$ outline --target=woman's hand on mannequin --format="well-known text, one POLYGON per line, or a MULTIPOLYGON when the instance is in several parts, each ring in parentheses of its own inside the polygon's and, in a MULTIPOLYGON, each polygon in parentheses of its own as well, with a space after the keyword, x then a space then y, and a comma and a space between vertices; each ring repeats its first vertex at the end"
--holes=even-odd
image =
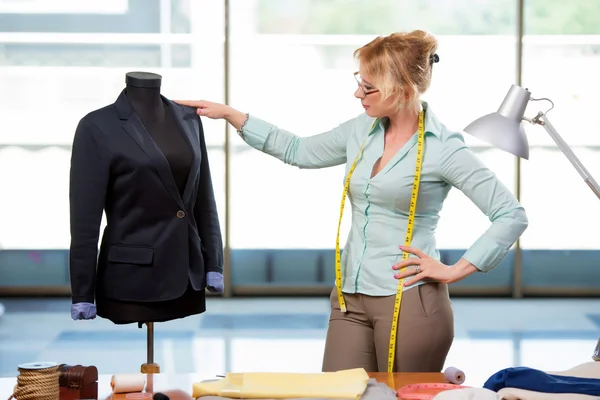
POLYGON ((193 107, 197 109, 197 114, 203 116, 213 119, 224 119, 229 112, 230 107, 226 105, 202 100, 174 100, 175 103, 186 106, 193 107))
POLYGON ((197 114, 201 116, 205 116, 212 119, 226 119, 236 130, 240 129, 247 117, 245 114, 227 105, 201 100, 174 100, 175 103, 186 106, 197 108, 197 114))
POLYGON ((448 266, 429 256, 419 249, 406 246, 400 246, 400 250, 413 254, 419 258, 412 257, 401 261, 394 265, 391 269, 400 270, 394 277, 397 279, 412 277, 404 283, 404 286, 410 286, 424 279, 446 283, 454 283, 479 270, 467 261, 463 259, 453 266, 448 266))

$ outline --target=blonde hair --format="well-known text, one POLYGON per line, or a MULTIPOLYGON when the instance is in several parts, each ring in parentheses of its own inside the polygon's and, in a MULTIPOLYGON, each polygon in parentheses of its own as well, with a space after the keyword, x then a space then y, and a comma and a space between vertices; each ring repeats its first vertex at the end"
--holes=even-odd
POLYGON ((420 108, 420 97, 429 87, 431 80, 432 64, 440 59, 435 54, 438 44, 435 37, 421 30, 415 30, 411 32, 396 33, 383 37, 378 37, 367 44, 355 50, 354 55, 358 60, 365 73, 372 78, 372 83, 381 93, 384 100, 394 96, 397 100, 395 105, 399 108, 407 108, 418 112, 420 108))

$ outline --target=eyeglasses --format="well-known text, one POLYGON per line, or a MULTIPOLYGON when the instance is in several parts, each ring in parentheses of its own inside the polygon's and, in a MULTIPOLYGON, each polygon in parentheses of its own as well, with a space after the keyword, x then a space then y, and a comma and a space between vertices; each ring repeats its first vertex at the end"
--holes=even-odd
POLYGON ((354 73, 354 77, 356 80, 358 84, 359 88, 363 95, 365 97, 369 95, 374 93, 379 92, 379 89, 375 88, 368 84, 363 84, 362 77, 361 79, 360 75, 358 71, 354 73))

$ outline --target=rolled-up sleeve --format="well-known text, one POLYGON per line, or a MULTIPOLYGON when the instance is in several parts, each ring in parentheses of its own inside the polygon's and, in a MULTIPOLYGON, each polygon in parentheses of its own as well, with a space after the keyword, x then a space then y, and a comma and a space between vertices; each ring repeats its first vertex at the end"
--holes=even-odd
POLYGON ((442 178, 447 182, 460 190, 488 217, 492 224, 476 241, 462 257, 483 272, 489 271, 499 264, 505 257, 512 246, 522 234, 528 226, 528 219, 524 209, 513 194, 481 160, 469 149, 461 133, 452 133, 443 141, 440 164, 442 178))
POLYGON ((247 144, 256 149, 277 158, 287 164, 306 169, 312 169, 328 167, 342 164, 346 162, 346 151, 348 138, 354 130, 356 118, 345 122, 339 125, 332 130, 311 136, 302 137, 282 129, 257 117, 249 116, 243 128, 241 136, 247 144))

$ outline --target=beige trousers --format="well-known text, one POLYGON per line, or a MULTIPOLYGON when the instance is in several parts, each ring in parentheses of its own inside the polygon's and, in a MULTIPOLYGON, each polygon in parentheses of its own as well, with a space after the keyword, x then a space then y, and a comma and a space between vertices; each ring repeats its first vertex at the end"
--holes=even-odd
MULTIPOLYGON (((362 367, 368 372, 387 372, 388 351, 395 296, 369 296, 358 293, 354 294, 344 294, 347 308, 346 314, 341 312, 335 288, 330 294, 331 310, 325 348, 322 370, 326 372, 362 367)), ((440 283, 427 283, 407 290, 403 293, 398 324, 394 372, 440 372, 443 367, 454 337, 454 320, 447 285, 440 283)))

